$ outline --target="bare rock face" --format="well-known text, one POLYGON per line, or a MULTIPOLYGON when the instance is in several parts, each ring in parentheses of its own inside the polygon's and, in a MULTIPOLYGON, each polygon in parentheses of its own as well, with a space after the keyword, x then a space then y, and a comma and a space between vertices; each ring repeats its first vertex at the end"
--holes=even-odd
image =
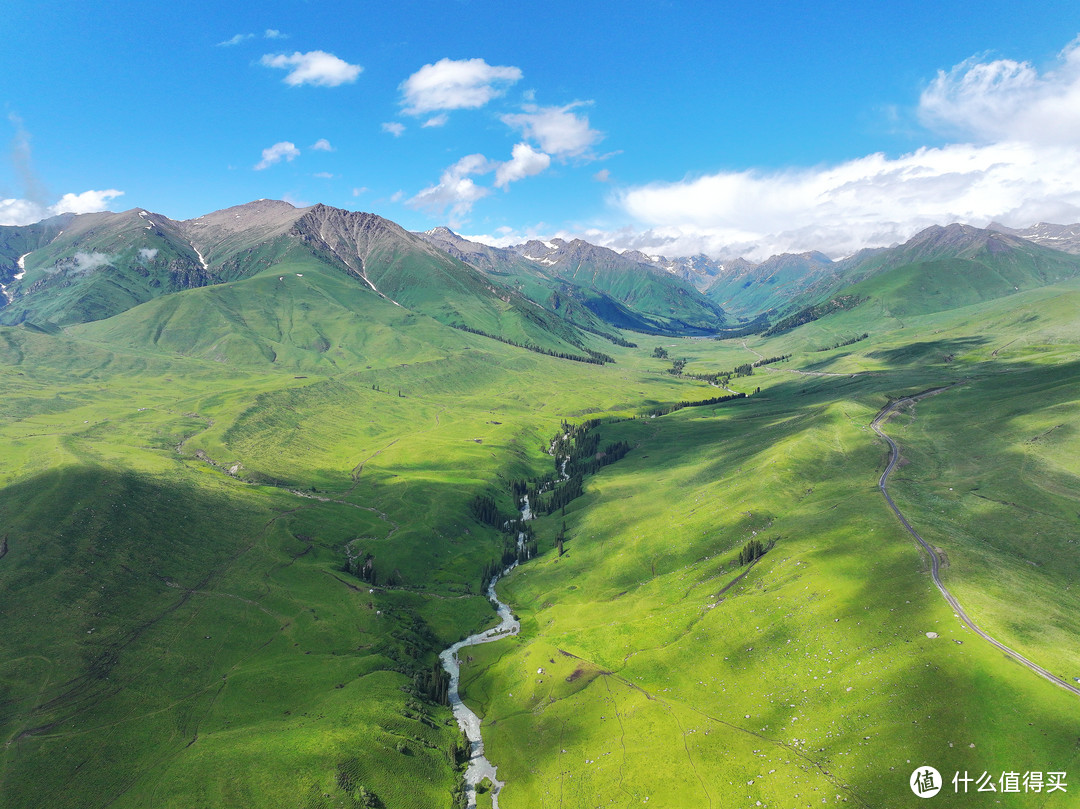
POLYGON ((262 199, 242 205, 232 207, 179 223, 181 231, 206 264, 220 264, 236 253, 286 234, 300 217, 311 208, 299 209, 284 201, 262 199))
POLYGON ((1080 224, 1063 225, 1041 222, 1027 228, 1021 229, 1014 229, 998 223, 991 223, 987 229, 1016 236, 1038 244, 1072 254, 1080 254, 1080 224))

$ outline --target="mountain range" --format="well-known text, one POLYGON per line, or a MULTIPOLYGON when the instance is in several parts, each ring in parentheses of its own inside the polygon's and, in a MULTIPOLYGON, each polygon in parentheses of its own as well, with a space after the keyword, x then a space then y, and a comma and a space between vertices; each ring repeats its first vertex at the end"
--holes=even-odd
MULTIPOLYGON (((259 200, 181 222, 147 210, 59 216, 0 234, 0 732, 0 804, 57 807, 469 807, 462 771, 472 752, 450 710, 453 693, 475 711, 506 808, 547 805, 590 806, 648 798, 650 806, 720 805, 712 785, 745 784, 743 805, 798 806, 846 796, 854 806, 891 806, 908 791, 905 756, 955 771, 1062 769, 1075 751, 1074 698, 976 635, 973 623, 1071 688, 1080 673, 1076 538, 1080 255, 1065 250, 1080 228, 1041 225, 1020 233, 955 224, 928 228, 903 244, 833 260, 819 252, 778 255, 760 263, 622 253, 579 240, 534 240, 503 249, 475 243, 443 227, 416 234, 374 214, 259 200), (520 631, 459 654, 456 686, 441 653, 492 627, 491 577, 517 562, 497 583, 520 631), (927 548, 970 621, 934 588, 927 548)), ((491 805, 492 782, 480 782, 472 805, 491 805)))
MULTIPOLYGON (((773 330, 819 316, 828 301, 849 288, 848 304, 888 290, 891 310, 906 312, 964 305, 1072 277, 1080 272, 1080 226, 1037 225, 1022 231, 999 226, 987 230, 959 224, 929 227, 900 246, 864 250, 837 262, 819 252, 777 255, 757 264, 741 259, 722 263, 701 255, 674 259, 631 251, 621 253, 577 239, 533 240, 505 249, 470 241, 444 227, 414 234, 375 214, 352 212, 320 204, 300 209, 283 201, 259 200, 181 222, 146 210, 59 216, 25 227, 0 227, 0 324, 21 324, 47 331, 104 320, 181 291, 208 288, 218 291, 200 296, 206 309, 220 311, 217 337, 224 341, 251 329, 231 315, 222 286, 272 276, 282 285, 288 273, 302 278, 304 271, 333 280, 338 301, 347 296, 350 311, 390 306, 464 330, 575 359, 602 361, 604 342, 626 343, 617 330, 668 336, 722 335, 771 323, 773 330)), ((176 343, 168 321, 157 323, 155 342, 176 343)), ((327 336, 302 339, 302 345, 323 345, 327 336)))

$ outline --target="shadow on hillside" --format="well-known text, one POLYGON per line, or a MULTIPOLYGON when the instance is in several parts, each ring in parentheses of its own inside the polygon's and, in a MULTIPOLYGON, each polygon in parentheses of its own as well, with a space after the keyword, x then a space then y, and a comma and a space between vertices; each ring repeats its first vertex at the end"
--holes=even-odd
POLYGON ((949 362, 954 358, 981 347, 990 342, 986 337, 963 337, 961 338, 914 342, 892 349, 882 349, 866 353, 867 357, 884 360, 894 365, 908 365, 915 364, 949 362))

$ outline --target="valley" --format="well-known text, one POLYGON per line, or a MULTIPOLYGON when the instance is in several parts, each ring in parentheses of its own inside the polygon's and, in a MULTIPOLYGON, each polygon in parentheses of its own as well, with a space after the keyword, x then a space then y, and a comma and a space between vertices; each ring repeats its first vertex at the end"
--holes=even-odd
MULTIPOLYGON (((0 280, 14 297, 0 312, 0 738, 0 791, 4 805, 70 807, 465 807, 462 771, 469 754, 451 708, 439 652, 500 622, 485 593, 488 575, 515 560, 520 494, 530 492, 529 540, 537 551, 496 582, 521 631, 460 650, 460 695, 481 720, 486 757, 498 768, 499 807, 922 805, 908 785, 916 766, 971 773, 1076 772, 1080 638, 1080 451, 1080 258, 1017 236, 958 226, 928 230, 907 244, 841 263, 813 256, 709 270, 727 283, 721 296, 655 261, 574 241, 485 250, 447 230, 415 235, 373 215, 261 200, 184 223, 138 210, 0 229, 0 280), (972 631, 963 616, 1070 687, 1054 685, 972 631), (924 552, 881 496, 886 493, 932 551, 924 552), (964 609, 958 614, 935 587, 935 575, 964 609)), ((1068 795, 998 792, 1001 806, 1069 806, 1068 795)), ((953 802, 982 806, 974 792, 953 802)), ((476 803, 494 804, 483 783, 476 803)))

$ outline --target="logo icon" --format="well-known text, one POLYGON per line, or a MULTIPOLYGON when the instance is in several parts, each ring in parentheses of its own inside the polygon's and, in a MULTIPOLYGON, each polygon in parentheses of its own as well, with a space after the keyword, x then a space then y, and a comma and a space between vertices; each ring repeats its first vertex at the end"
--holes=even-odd
POLYGON ((916 769, 908 780, 913 793, 921 798, 929 798, 935 796, 941 790, 943 783, 940 773, 932 767, 925 766, 916 769))

